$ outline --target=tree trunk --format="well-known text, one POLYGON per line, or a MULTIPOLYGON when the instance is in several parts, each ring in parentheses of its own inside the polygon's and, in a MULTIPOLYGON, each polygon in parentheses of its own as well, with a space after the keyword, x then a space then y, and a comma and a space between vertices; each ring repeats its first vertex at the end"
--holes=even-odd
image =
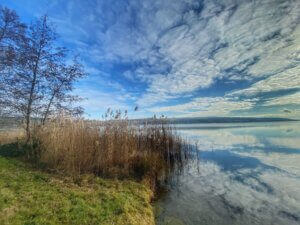
POLYGON ((44 125, 47 119, 49 113, 50 107, 51 106, 55 96, 55 94, 54 92, 47 106, 44 116, 42 121, 42 125, 44 125))
POLYGON ((49 112, 50 108, 57 93, 59 93, 59 92, 61 88, 64 84, 66 82, 62 81, 60 85, 54 90, 47 106, 42 122, 42 125, 44 125, 47 119, 49 112))
POLYGON ((31 114, 27 113, 25 118, 26 124, 25 131, 26 129, 26 143, 28 143, 31 137, 30 130, 30 115, 31 114))
POLYGON ((36 73, 34 73, 34 77, 32 83, 29 97, 28 102, 26 113, 25 119, 26 123, 26 137, 26 142, 27 144, 30 140, 31 136, 30 127, 31 117, 32 107, 33 97, 36 81, 36 73))
POLYGON ((26 143, 30 142, 31 136, 30 126, 31 120, 32 106, 34 94, 36 84, 37 74, 38 66, 40 58, 41 49, 40 47, 37 58, 33 71, 33 79, 31 83, 31 87, 29 97, 28 102, 25 119, 26 123, 26 143))

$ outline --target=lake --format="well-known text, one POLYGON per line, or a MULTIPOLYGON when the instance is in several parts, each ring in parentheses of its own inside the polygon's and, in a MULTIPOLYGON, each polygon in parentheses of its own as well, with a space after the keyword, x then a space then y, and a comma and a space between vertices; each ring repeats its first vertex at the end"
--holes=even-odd
POLYGON ((199 173, 196 166, 192 165, 178 178, 179 182, 166 193, 155 203, 159 212, 157 218, 158 224, 215 225, 249 225, 258 224, 267 225, 271 224, 284 225, 300 224, 300 122, 269 122, 267 123, 186 124, 178 125, 179 132, 193 143, 198 142, 198 147, 200 158, 199 173))

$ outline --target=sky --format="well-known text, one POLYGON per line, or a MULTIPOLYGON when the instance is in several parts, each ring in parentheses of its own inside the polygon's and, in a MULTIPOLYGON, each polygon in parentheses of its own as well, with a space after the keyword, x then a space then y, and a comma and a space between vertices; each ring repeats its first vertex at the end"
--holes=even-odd
POLYGON ((79 53, 89 76, 77 82, 74 92, 85 99, 80 103, 85 109, 87 118, 101 118, 106 108, 128 110, 131 118, 149 117, 155 114, 171 117, 226 116, 247 116, 284 117, 300 119, 300 0, 84 0, 1 0, 0 4, 17 11, 23 21, 28 22, 46 14, 55 25, 60 37, 60 43, 72 50, 75 54, 79 53), (136 105, 140 109, 136 112, 132 111, 136 105))

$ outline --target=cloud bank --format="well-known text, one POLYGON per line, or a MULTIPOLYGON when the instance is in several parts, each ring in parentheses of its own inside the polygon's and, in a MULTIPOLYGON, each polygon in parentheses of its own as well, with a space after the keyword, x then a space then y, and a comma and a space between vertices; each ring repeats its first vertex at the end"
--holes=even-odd
MULTIPOLYGON (((47 12, 56 24, 63 41, 81 53, 94 77, 98 76, 107 81, 112 80, 120 86, 119 95, 127 94, 135 97, 116 101, 129 106, 139 105, 146 113, 165 111, 174 114, 191 115, 206 115, 208 111, 212 114, 220 114, 218 110, 227 115, 236 110, 253 111, 258 108, 265 113, 282 113, 280 97, 284 99, 288 105, 294 105, 294 101, 289 102, 300 87, 300 2, 295 0, 222 0, 218 1, 208 0, 154 0, 150 1, 128 0, 63 1, 55 0, 50 4, 46 1, 23 1, 22 5, 28 13, 34 10, 36 15, 47 12), (208 110, 202 110, 203 104, 209 104, 208 110), (109 74, 104 79, 103 74, 109 74)), ((97 92, 104 93, 92 85, 87 79, 87 85, 79 87, 81 91, 93 89, 97 92)), ((14 7, 21 8, 21 3, 14 3, 14 7)), ((104 94, 111 91, 105 89, 104 94)))

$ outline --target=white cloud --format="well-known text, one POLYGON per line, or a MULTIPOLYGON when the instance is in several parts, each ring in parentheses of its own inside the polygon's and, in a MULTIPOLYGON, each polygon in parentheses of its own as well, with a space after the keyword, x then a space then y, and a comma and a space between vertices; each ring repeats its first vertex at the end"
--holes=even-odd
MULTIPOLYGON (((156 68, 162 60, 172 68, 165 75, 147 70, 145 76, 152 77, 148 79, 142 76, 143 81, 148 81, 149 87, 139 102, 146 102, 148 94, 152 96, 157 92, 158 96, 163 91, 167 100, 175 93, 180 94, 211 86, 217 78, 230 75, 225 70, 237 70, 232 77, 236 80, 239 71, 246 71, 248 75, 245 79, 276 74, 292 66, 298 65, 300 53, 299 45, 300 37, 299 21, 300 17, 300 2, 266 0, 260 1, 205 1, 200 4, 196 1, 182 0, 175 1, 170 0, 138 1, 114 1, 98 0, 92 4, 79 2, 77 4, 73 2, 66 4, 64 13, 55 16, 56 21, 60 21, 60 31, 66 34, 68 40, 72 40, 72 34, 77 36, 73 40, 79 39, 92 42, 92 45, 82 48, 83 52, 95 62, 138 62, 142 60, 156 68), (89 16, 77 18, 74 16, 87 12, 89 16), (84 7, 74 7, 82 3, 84 7), (77 30, 76 34, 69 31, 77 30)), ((137 69, 143 70, 144 64, 137 69)))
POLYGON ((136 103, 144 107, 148 107, 187 95, 195 95, 197 90, 210 87, 218 80, 224 79, 233 82, 261 80, 248 88, 232 92, 219 103, 213 98, 209 99, 212 105, 223 104, 219 107, 213 106, 206 111, 222 109, 214 113, 224 112, 226 114, 232 109, 238 108, 250 109, 254 103, 247 101, 238 103, 235 99, 230 101, 229 97, 242 95, 251 98, 259 93, 283 90, 300 87, 299 69, 300 65, 300 1, 258 0, 254 1, 244 0, 196 1, 192 0, 114 1, 102 0, 92 1, 84 1, 76 0, 63 3, 54 0, 50 6, 50 15, 58 24, 58 29, 65 41, 75 46, 80 53, 95 65, 104 65, 112 69, 115 63, 133 63, 134 67, 123 74, 125 78, 137 82, 143 82, 146 86, 136 103), (53 10, 59 8, 59 13, 53 10))
MULTIPOLYGON (((190 93, 200 88, 210 87, 216 79, 226 77, 233 80, 250 79, 275 75, 275 78, 270 77, 271 81, 277 77, 280 72, 285 73, 288 68, 293 66, 299 69, 299 54, 300 30, 298 26, 300 11, 300 4, 296 3, 266 1, 262 2, 254 1, 243 1, 238 4, 228 1, 218 2, 205 1, 203 10, 200 15, 191 10, 184 14, 182 24, 171 29, 166 30, 156 43, 159 48, 160 56, 172 65, 172 69, 165 75, 154 75, 145 94, 139 102, 148 105, 170 99, 174 94, 190 93), (152 98, 155 94, 160 95, 165 94, 160 98, 152 98), (242 70, 247 76, 240 76, 242 70)), ((292 84, 287 78, 288 83, 281 83, 283 89, 298 85, 297 83, 292 84)), ((291 70, 293 78, 298 75, 296 71, 291 70)), ((269 89, 273 89, 272 85, 269 89)))
POLYGON ((300 105, 300 92, 296 92, 296 93, 284 96, 273 98, 269 100, 264 103, 265 106, 269 106, 286 105, 300 105))
POLYGON ((292 68, 274 75, 255 83, 248 88, 235 91, 232 92, 227 95, 230 96, 239 96, 241 95, 251 97, 261 93, 264 93, 274 91, 278 91, 295 88, 300 88, 300 67, 295 67, 293 68, 292 68))
POLYGON ((100 112, 108 108, 109 107, 115 109, 128 109, 128 105, 126 103, 122 102, 122 99, 119 99, 116 95, 103 92, 103 91, 96 90, 92 90, 88 88, 87 89, 83 88, 78 89, 74 92, 83 98, 85 99, 79 104, 86 108, 87 108, 91 111, 96 112, 100 112))
POLYGON ((220 67, 225 69, 235 67, 241 64, 246 64, 247 59, 251 61, 254 57, 259 57, 259 61, 248 69, 248 75, 252 77, 259 77, 273 74, 281 71, 294 64, 296 60, 291 60, 293 54, 299 50, 298 42, 300 41, 298 24, 299 20, 300 4, 293 2, 296 4, 286 1, 282 2, 274 1, 248 1, 238 6, 226 25, 222 26, 224 31, 221 40, 228 43, 228 48, 221 49, 215 56, 216 61, 219 62, 220 67))
POLYGON ((123 75, 126 79, 133 81, 135 80, 134 75, 130 70, 128 70, 124 72, 123 75))
POLYGON ((179 95, 191 92, 199 88, 209 87, 213 82, 213 78, 217 76, 218 72, 216 68, 213 64, 213 61, 205 59, 206 60, 199 61, 192 59, 190 59, 177 66, 178 65, 174 65, 172 70, 169 74, 165 75, 156 75, 149 87, 146 94, 139 101, 139 105, 148 105, 156 102, 154 96, 157 95, 157 100, 162 101, 173 98, 179 95), (210 73, 210 77, 206 75, 210 73), (152 97, 149 99, 149 95, 152 97))
MULTIPOLYGON (((272 137, 274 138, 268 138, 268 141, 271 143, 275 146, 279 146, 287 148, 298 149, 300 145, 300 139, 296 139, 291 137, 284 137, 276 138, 272 137)), ((299 167, 299 171, 300 173, 300 169, 299 167)), ((300 151, 299 152, 300 154, 300 151)))
POLYGON ((148 110, 155 113, 162 112, 167 112, 180 113, 185 116, 209 116, 226 115, 233 111, 240 110, 247 110, 252 108, 255 104, 255 100, 236 101, 232 99, 228 98, 220 97, 205 97, 201 98, 196 98, 189 102, 184 104, 180 104, 172 106, 162 107, 153 107, 148 110))

